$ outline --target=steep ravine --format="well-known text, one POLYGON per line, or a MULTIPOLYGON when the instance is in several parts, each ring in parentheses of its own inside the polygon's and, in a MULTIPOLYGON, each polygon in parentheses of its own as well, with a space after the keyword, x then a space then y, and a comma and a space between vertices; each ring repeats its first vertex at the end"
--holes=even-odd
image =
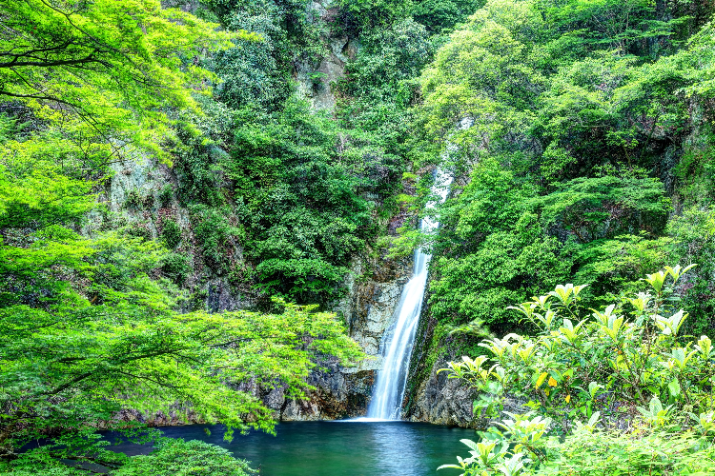
MULTIPOLYGON (((376 371, 381 365, 381 342, 394 317, 403 287, 413 273, 411 259, 400 261, 385 259, 368 260, 356 258, 346 279, 347 296, 331 306, 331 310, 344 317, 350 336, 358 342, 371 359, 353 368, 344 368, 330 362, 327 369, 315 370, 309 380, 316 389, 307 401, 286 400, 282 388, 267 390, 247 385, 242 389, 251 391, 277 412, 277 417, 285 421, 331 419, 364 415, 371 397, 376 371)), ((161 218, 172 217, 181 225, 189 248, 191 229, 188 213, 174 200, 162 204, 154 193, 167 183, 176 183, 177 177, 172 169, 152 163, 149 158, 115 166, 115 174, 108 183, 104 195, 109 213, 96 215, 88 226, 95 229, 109 226, 107 222, 113 214, 128 224, 140 228, 149 236, 155 238, 161 233, 161 218), (138 194, 145 203, 142 210, 127 203, 131 194, 138 194), (150 215, 158 216, 159 220, 146 219, 150 215)), ((429 308, 425 305, 413 353, 404 416, 408 420, 462 426, 472 426, 470 392, 455 380, 448 380, 445 373, 436 374, 447 362, 442 359, 426 363, 428 344, 432 338, 434 322, 429 316, 429 308)), ((252 308, 257 304, 252 296, 235 288, 225 278, 217 277, 199 285, 200 269, 187 280, 187 287, 195 288, 193 295, 202 297, 204 308, 212 312, 252 308)), ((142 417, 159 425, 179 424, 181 420, 175 415, 156 414, 142 417)), ((238 262, 242 260, 241 247, 237 242, 232 259, 238 262)))
MULTIPOLYGON (((394 318, 394 311, 398 304, 403 286, 411 275, 411 266, 409 262, 398 263, 386 260, 377 265, 378 272, 372 279, 363 281, 355 278, 361 276, 361 265, 356 264, 347 281, 349 293, 333 310, 345 317, 352 338, 358 342, 371 359, 354 368, 344 368, 333 363, 326 370, 314 372, 308 382, 316 388, 308 401, 286 400, 281 389, 276 389, 262 396, 264 402, 278 413, 279 418, 284 421, 332 419, 365 415, 371 396, 376 374, 381 364, 382 341, 394 318)), ((425 362, 434 324, 427 309, 422 315, 410 367, 410 378, 403 408, 405 412, 402 417, 410 421, 478 428, 486 422, 472 418, 472 391, 456 380, 449 380, 446 373, 438 373, 439 369, 446 367, 446 359, 440 358, 433 362, 425 362)))
MULTIPOLYGON (((305 401, 287 400, 283 388, 263 389, 251 383, 242 384, 241 390, 248 391, 260 398, 284 421, 333 419, 365 415, 381 360, 382 341, 393 320, 403 287, 412 275, 412 261, 354 257, 345 285, 346 296, 328 307, 344 318, 351 337, 357 341, 370 359, 352 368, 344 368, 333 362, 311 374, 309 382, 315 389, 305 401)), ((106 205, 106 212, 94 214, 85 231, 123 227, 133 234, 151 239, 160 239, 165 225, 169 220, 178 224, 182 238, 176 252, 192 257, 191 271, 182 285, 188 297, 181 305, 185 310, 204 309, 210 312, 256 308, 259 299, 248 285, 238 285, 225 275, 215 275, 200 255, 190 211, 183 207, 177 196, 182 177, 180 172, 143 155, 137 160, 119 163, 114 166, 114 175, 106 183, 100 198, 106 205), (171 194, 164 193, 169 187, 171 194)), ((471 402, 466 389, 436 372, 446 364, 439 359, 428 369, 424 369, 425 345, 431 338, 432 322, 429 318, 429 310, 425 305, 414 349, 403 418, 417 421, 471 427, 471 402)), ((359 39, 329 36, 324 39, 330 53, 317 64, 296 63, 294 76, 297 94, 309 101, 314 110, 333 110, 337 100, 330 86, 344 76, 346 64, 358 54, 359 39)), ((132 419, 139 418, 157 425, 182 424, 186 410, 178 403, 176 413, 143 415, 129 411, 120 418, 132 419)), ((337 11, 330 0, 320 0, 309 5, 313 19, 327 23, 333 21, 337 11)), ((241 242, 235 241, 230 244, 229 269, 246 268, 241 242)), ((397 216, 391 222, 404 222, 404 216, 397 216)), ((392 233, 397 226, 390 226, 392 233)))

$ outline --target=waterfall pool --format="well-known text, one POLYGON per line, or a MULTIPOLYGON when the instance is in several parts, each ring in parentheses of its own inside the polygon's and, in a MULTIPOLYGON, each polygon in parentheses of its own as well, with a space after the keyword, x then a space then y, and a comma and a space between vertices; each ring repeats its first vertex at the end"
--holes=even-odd
MULTIPOLYGON (((288 422, 279 424, 276 429, 277 435, 273 436, 256 431, 244 436, 237 434, 231 443, 223 441, 221 427, 196 425, 163 428, 164 436, 187 439, 196 439, 219 445, 231 451, 236 457, 248 460, 252 468, 260 470, 259 476, 430 476, 434 475, 453 476, 459 473, 454 470, 435 471, 442 464, 456 463, 456 456, 468 456, 468 448, 459 441, 465 438, 476 440, 476 433, 472 430, 417 423, 396 422, 381 422, 323 421, 317 422, 288 422), (206 429, 212 433, 207 436, 206 429)), ((117 445, 110 448, 132 455, 149 453, 151 447, 136 445, 117 445)))

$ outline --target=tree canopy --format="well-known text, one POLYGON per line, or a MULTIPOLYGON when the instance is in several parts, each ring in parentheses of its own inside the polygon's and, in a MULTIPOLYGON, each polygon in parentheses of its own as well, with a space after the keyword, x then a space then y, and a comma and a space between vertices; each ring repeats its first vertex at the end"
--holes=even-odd
MULTIPOLYGON (((700 113, 710 118, 710 113, 692 108, 710 96, 709 82, 699 75, 711 68, 710 57, 700 49, 711 42, 711 25, 705 23, 709 6, 679 3, 635 1, 526 1, 490 0, 453 34, 421 76, 424 103, 417 108, 417 121, 430 153, 421 163, 433 163, 448 150, 447 166, 466 182, 443 212, 444 233, 437 240, 432 302, 435 314, 448 321, 482 320, 503 331, 518 325, 505 309, 509 301, 525 299, 574 275, 592 285, 588 290, 596 295, 619 292, 620 286, 637 281, 642 265, 663 266, 668 260, 693 259, 671 240, 675 228, 668 224, 675 199, 706 209, 713 197, 690 200, 688 193, 681 194, 674 164, 686 149, 698 150, 703 146, 685 143, 695 137, 711 137, 710 125, 701 126, 700 113), (690 37, 690 31, 701 28, 700 33, 690 37)), ((711 326, 706 311, 695 319, 693 325, 711 326)), ((692 250, 712 241, 706 233, 692 250)), ((706 173, 694 180, 700 183, 710 182, 706 173)))
MULTIPOLYGON (((0 3, 0 101, 0 334, 0 445, 3 471, 67 474, 78 472, 61 461, 93 462, 114 470, 126 464, 125 456, 107 451, 96 429, 116 429, 130 438, 155 438, 139 422, 145 413, 165 412, 184 420, 225 424, 228 438, 235 429, 273 430, 273 413, 254 395, 238 387, 249 382, 267 388, 282 387, 290 398, 304 397, 308 372, 328 357, 347 364, 361 357, 357 345, 345 335, 342 323, 335 315, 277 300, 270 314, 246 311, 211 314, 204 311, 180 312, 183 295, 173 282, 161 276, 174 255, 159 242, 87 225, 107 208, 98 199, 113 162, 140 159, 150 153, 167 163, 177 140, 176 130, 191 130, 191 123, 179 121, 181 114, 204 115, 199 98, 208 94, 219 78, 201 65, 206 56, 234 46, 235 42, 259 42, 262 37, 244 31, 228 32, 179 9, 162 8, 159 1, 25 0, 0 3), (120 411, 138 412, 136 421, 123 421, 120 411), (43 438, 41 446, 19 453, 24 445, 43 438)), ((241 475, 245 468, 226 453, 214 462, 241 475)), ((199 459, 216 450, 194 447, 199 459)), ((140 470, 125 467, 123 475, 140 470)))
POLYGON ((193 93, 207 93, 215 76, 200 65, 200 59, 210 53, 230 48, 232 39, 257 40, 259 36, 245 32, 228 33, 179 9, 164 9, 158 0, 101 1, 87 2, 80 0, 22 0, 1 2, 0 7, 0 96, 14 100, 32 109, 39 120, 61 125, 64 135, 72 138, 85 156, 100 160, 119 159, 126 148, 132 145, 160 154, 170 131, 168 114, 171 108, 198 109, 193 93))

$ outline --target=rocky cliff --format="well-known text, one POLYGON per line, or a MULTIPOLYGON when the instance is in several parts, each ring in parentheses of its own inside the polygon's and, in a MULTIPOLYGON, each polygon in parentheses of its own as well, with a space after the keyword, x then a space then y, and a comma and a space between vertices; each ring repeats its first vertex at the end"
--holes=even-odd
MULTIPOLYGON (((136 236, 167 241, 167 229, 172 225, 177 231, 176 245, 172 247, 175 256, 187 256, 190 260, 180 281, 186 295, 181 305, 185 310, 204 309, 210 312, 255 308, 261 304, 261 295, 240 279, 243 270, 251 266, 245 262, 241 243, 232 236, 227 244, 226 266, 216 266, 202 257, 196 229, 197 218, 192 210, 183 206, 179 196, 187 173, 180 168, 158 163, 148 156, 140 155, 133 160, 115 164, 113 175, 99 196, 106 205, 105 212, 94 215, 86 230, 121 229, 136 236)), ((315 389, 305 401, 287 400, 283 388, 265 389, 248 382, 241 389, 260 397, 283 421, 330 419, 360 416, 366 413, 377 371, 381 366, 382 342, 393 321, 393 314, 399 302, 403 286, 411 276, 411 260, 396 261, 378 258, 355 257, 345 283, 345 297, 328 305, 329 309, 344 318, 351 337, 357 341, 370 358, 353 368, 343 368, 333 361, 317 369, 308 380, 315 389)), ((323 24, 325 53, 319 61, 302 60, 294 65, 293 77, 297 95, 308 100, 314 110, 332 111, 336 104, 335 83, 345 76, 346 66, 360 51, 359 40, 337 33, 327 26, 335 21, 338 9, 332 0, 320 0, 308 4, 307 17, 323 24)), ((413 371, 412 402, 406 415, 410 420, 465 426, 471 425, 471 401, 466 389, 437 371, 445 362, 439 361, 420 377, 413 371)), ((178 405, 176 415, 126 415, 122 418, 141 418, 158 425, 180 424, 183 420, 178 416, 188 414, 178 405)), ((212 145, 202 160, 210 162, 225 151, 212 145)), ((392 218, 391 233, 406 220, 403 215, 392 218)), ((178 5, 190 11, 198 9, 197 3, 180 1, 178 5)), ((425 341, 429 329, 423 325, 417 342, 425 341)))
MULTIPOLYGON (((384 261, 382 267, 390 270, 378 278, 361 282, 354 277, 360 276, 361 266, 356 264, 348 281, 349 295, 333 309, 344 316, 349 326, 351 337, 360 343, 363 349, 371 358, 354 368, 344 368, 334 363, 313 373, 309 381, 316 389, 307 401, 286 400, 281 388, 261 395, 265 403, 276 411, 279 418, 284 421, 335 419, 365 415, 371 398, 374 381, 382 362, 383 340, 394 321, 394 312, 398 304, 403 286, 410 276, 410 269, 407 264, 384 261)), ((437 372, 448 365, 444 355, 433 362, 425 361, 428 352, 425 345, 431 337, 430 320, 424 312, 416 340, 411 366, 409 387, 403 406, 405 410, 402 418, 411 421, 474 428, 480 428, 486 425, 486 420, 473 417, 472 409, 473 391, 458 380, 448 379, 446 373, 437 372)))
POLYGON ((352 368, 341 367, 334 363, 315 371, 308 382, 316 388, 308 401, 287 401, 279 388, 262 397, 265 403, 279 413, 279 418, 284 421, 330 419, 359 416, 366 413, 377 371, 381 365, 382 340, 393 321, 393 315, 399 301, 403 285, 410 277, 411 267, 409 262, 384 261, 380 263, 369 263, 374 270, 366 280, 365 264, 356 260, 346 281, 347 296, 332 306, 335 312, 344 317, 351 337, 359 343, 369 359, 352 368))

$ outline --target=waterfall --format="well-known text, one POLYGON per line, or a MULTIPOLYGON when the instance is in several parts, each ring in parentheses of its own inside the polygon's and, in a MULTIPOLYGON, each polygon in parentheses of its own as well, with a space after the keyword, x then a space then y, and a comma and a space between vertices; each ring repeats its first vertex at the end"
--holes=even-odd
MULTIPOLYGON (((415 251, 413 276, 403 289, 400 301, 395 313, 396 318, 384 348, 384 361, 382 370, 378 372, 377 381, 373 390, 373 397, 368 409, 367 417, 371 419, 388 420, 399 419, 403 399, 406 386, 411 355, 421 312, 428 275, 428 267, 431 256, 419 248, 415 251)), ((426 207, 428 210, 445 201, 453 177, 438 168, 431 194, 439 195, 439 200, 429 202, 426 207)), ((420 230, 427 234, 433 233, 440 224, 426 216, 420 223, 420 230)))

